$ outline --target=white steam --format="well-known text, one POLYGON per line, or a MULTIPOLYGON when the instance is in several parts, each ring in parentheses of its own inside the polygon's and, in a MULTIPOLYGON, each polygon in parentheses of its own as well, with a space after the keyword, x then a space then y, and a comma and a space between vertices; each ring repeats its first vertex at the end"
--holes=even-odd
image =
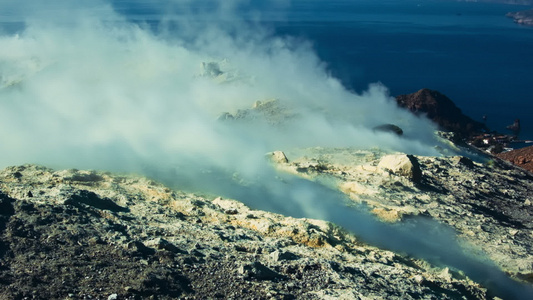
MULTIPOLYGON (((70 4, 61 9, 65 1, 56 1, 47 7, 30 5, 37 1, 24 1, 28 6, 24 29, 0 36, 0 132, 3 143, 0 161, 1 166, 31 162, 67 167, 130 169, 138 162, 179 163, 183 159, 193 159, 222 167, 249 167, 254 158, 261 159, 264 153, 272 150, 311 146, 342 146, 379 147, 413 153, 434 154, 433 128, 429 123, 397 108, 384 87, 375 84, 361 95, 350 93, 336 79, 331 77, 307 44, 269 36, 263 32, 247 29, 238 21, 210 26, 196 24, 186 17, 161 23, 158 30, 149 30, 146 25, 128 22, 108 5, 75 7, 70 4), (254 101, 276 98, 297 117, 275 128, 252 123, 238 127, 215 121, 222 112, 234 113, 239 109, 251 108, 254 101), (390 134, 375 134, 370 128, 384 123, 394 123, 403 128, 407 135, 401 139, 390 134), (217 62, 224 73, 225 82, 203 75, 202 63, 217 62)), ((233 3, 221 6, 223 15, 228 19, 233 3)), ((10 10, 20 13, 22 5, 12 5, 10 10)))
MULTIPOLYGON (((444 262, 457 267, 471 258, 464 256, 448 233, 432 236, 423 222, 408 231, 384 225, 362 213, 346 209, 340 195, 316 183, 292 178, 279 181, 265 163, 264 154, 271 151, 313 146, 379 148, 386 150, 429 155, 436 154, 433 124, 398 108, 385 87, 374 83, 361 95, 350 92, 328 74, 325 64, 318 59, 309 44, 296 39, 271 36, 256 23, 262 16, 256 11, 247 12, 247 22, 237 19, 235 11, 250 1, 93 1, 89 2, 20 0, 0 3, 0 112, 0 167, 28 163, 37 163, 60 168, 87 168, 117 171, 142 171, 174 186, 195 189, 235 198, 255 207, 301 217, 321 218, 341 224, 373 243, 422 257, 441 256, 444 262), (273 108, 275 122, 252 113, 251 120, 216 120, 226 112, 236 117, 257 102, 278 99, 279 107, 273 108), (404 136, 373 132, 373 126, 394 123, 403 129, 404 136), (133 6, 151 13, 145 16, 130 11, 133 6), (439 253, 443 240, 451 251, 439 253), (431 243, 438 240, 442 242, 432 247, 431 243)), ((486 273, 484 267, 475 265, 469 273, 486 273)), ((277 0, 268 3, 283 6, 289 2, 277 0)))

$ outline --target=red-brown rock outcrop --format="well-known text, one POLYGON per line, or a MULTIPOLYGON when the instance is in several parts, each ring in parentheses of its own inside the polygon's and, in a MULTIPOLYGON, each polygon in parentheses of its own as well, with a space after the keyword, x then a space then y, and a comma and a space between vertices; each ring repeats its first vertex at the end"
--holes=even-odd
POLYGON ((411 94, 397 96, 396 100, 399 106, 407 109, 416 114, 425 115, 440 126, 443 130, 456 132, 464 136, 470 136, 477 132, 483 131, 486 127, 483 123, 478 122, 463 114, 461 110, 446 96, 440 92, 428 89, 423 89, 411 94))
POLYGON ((531 172, 533 172, 533 145, 528 147, 514 150, 498 154, 497 157, 508 161, 518 166, 531 172))

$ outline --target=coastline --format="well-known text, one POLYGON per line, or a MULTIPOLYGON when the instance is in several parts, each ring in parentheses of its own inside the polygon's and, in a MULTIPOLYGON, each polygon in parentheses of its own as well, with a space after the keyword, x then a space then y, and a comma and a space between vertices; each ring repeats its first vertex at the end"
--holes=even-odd
POLYGON ((509 12, 509 13, 505 15, 510 18, 514 19, 514 22, 521 25, 532 26, 533 26, 533 9, 529 9, 529 10, 520 11, 516 12, 509 12))

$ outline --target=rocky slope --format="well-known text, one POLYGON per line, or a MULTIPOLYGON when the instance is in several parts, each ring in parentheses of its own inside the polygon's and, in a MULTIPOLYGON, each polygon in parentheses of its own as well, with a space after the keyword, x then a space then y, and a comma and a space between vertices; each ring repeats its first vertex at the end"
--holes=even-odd
POLYGON ((472 245, 478 247, 503 269, 515 277, 531 281, 533 277, 533 258, 532 254, 533 236, 533 178, 532 174, 500 161, 491 160, 481 164, 464 157, 416 157, 403 154, 386 154, 373 151, 365 151, 353 149, 317 149, 308 150, 303 156, 297 153, 288 163, 282 164, 286 171, 316 180, 326 177, 355 202, 367 204, 376 216, 387 222, 399 222, 414 216, 424 216, 451 226, 460 237, 472 245))
MULTIPOLYGON (((236 200, 190 193, 169 188, 145 177, 78 170, 55 170, 33 165, 9 167, 0 173, 0 299, 412 299, 525 299, 533 297, 533 174, 500 160, 472 155, 476 161, 461 156, 447 157, 415 156, 376 149, 315 147, 272 152, 269 156, 281 183, 289 186, 292 178, 334 191, 347 202, 328 206, 328 193, 317 202, 303 205, 324 215, 324 220, 295 218, 251 208, 236 200)), ((229 122, 248 122, 260 120, 274 126, 292 118, 274 100, 258 103, 252 109, 224 114, 218 119, 229 122)), ((235 186, 254 184, 240 179, 234 173, 235 186)))
POLYGON ((523 148, 514 150, 498 154, 497 157, 508 161, 518 166, 531 172, 533 172, 533 146, 523 148))
POLYGON ((0 173, 0 271, 0 299, 206 299, 211 298, 232 299, 359 299, 378 298, 382 299, 487 298, 487 290, 466 277, 451 273, 449 269, 432 266, 425 262, 364 244, 354 236, 334 225, 323 221, 291 218, 262 211, 253 210, 236 201, 220 198, 210 199, 169 189, 146 178, 76 170, 56 171, 32 165, 7 168, 0 173))
POLYGON ((466 137, 470 136, 475 133, 486 129, 485 125, 470 118, 462 113, 462 112, 450 99, 440 92, 428 89, 423 89, 411 94, 397 96, 396 100, 399 106, 407 109, 418 115, 424 115, 426 116, 440 126, 443 130, 456 132, 466 137))
MULTIPOLYGON (((485 299, 494 297, 494 291, 471 279, 460 270, 431 264, 426 261, 372 246, 338 226, 324 221, 294 218, 252 209, 234 200, 201 196, 173 190, 146 178, 89 171, 67 170, 57 171, 33 165, 6 168, 0 175, 0 299, 185 299, 229 298, 264 299, 485 299)), ((279 151, 276 157, 278 170, 316 181, 326 178, 355 201, 366 203, 375 215, 387 222, 401 222, 411 216, 422 215, 449 225, 459 233, 459 237, 480 248, 503 269, 519 280, 532 282, 532 250, 532 175, 505 165, 494 164, 486 167, 465 158, 410 157, 418 162, 420 170, 402 166, 395 168, 402 156, 388 156, 376 150, 332 149, 312 148, 289 153, 290 161, 279 151)), ((517 295, 502 293, 511 299, 517 295)))

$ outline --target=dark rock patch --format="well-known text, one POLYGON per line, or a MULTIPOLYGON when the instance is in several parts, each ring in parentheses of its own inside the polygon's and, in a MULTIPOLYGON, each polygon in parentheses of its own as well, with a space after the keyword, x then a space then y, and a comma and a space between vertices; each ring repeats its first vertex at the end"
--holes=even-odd
POLYGON ((382 124, 384 125, 380 125, 373 128, 374 131, 385 132, 393 133, 399 136, 403 135, 403 131, 399 126, 392 124, 382 124))
POLYGON ((463 114, 461 110, 446 96, 440 92, 428 89, 423 89, 411 94, 397 96, 396 100, 399 106, 407 109, 418 115, 424 115, 437 124, 444 130, 458 133, 465 137, 469 137, 478 132, 486 131, 487 129, 483 123, 473 120, 469 117, 463 114))
POLYGON ((120 206, 111 200, 107 198, 102 198, 92 192, 82 190, 74 194, 64 201, 64 204, 69 205, 79 206, 79 204, 84 204, 100 209, 109 210, 115 212, 128 211, 128 209, 120 206))
POLYGON ((239 269, 239 273, 243 274, 247 279, 267 280, 271 280, 282 279, 283 277, 282 275, 272 270, 259 262, 252 262, 254 263, 242 265, 239 269))

